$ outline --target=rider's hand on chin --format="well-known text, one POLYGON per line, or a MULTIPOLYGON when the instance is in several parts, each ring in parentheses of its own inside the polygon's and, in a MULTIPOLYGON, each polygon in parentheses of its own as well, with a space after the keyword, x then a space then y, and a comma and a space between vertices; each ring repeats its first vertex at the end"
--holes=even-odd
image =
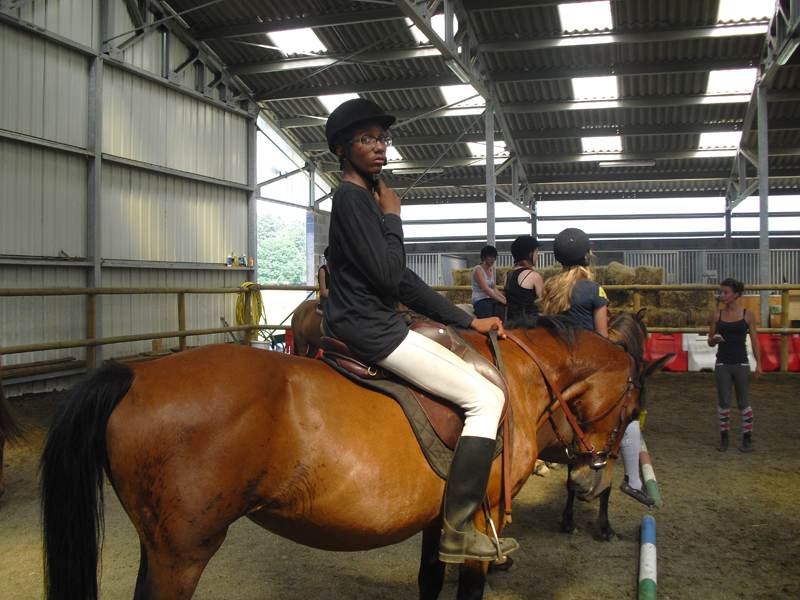
POLYGON ((377 188, 374 193, 375 199, 382 212, 385 214, 394 214, 399 216, 401 211, 401 202, 399 197, 394 190, 388 187, 382 178, 379 178, 377 184, 377 188))
POLYGON ((488 335, 490 331, 495 330, 499 338, 506 338, 505 331, 501 320, 497 317, 489 317, 485 318, 474 318, 470 324, 471 328, 481 333, 488 335))

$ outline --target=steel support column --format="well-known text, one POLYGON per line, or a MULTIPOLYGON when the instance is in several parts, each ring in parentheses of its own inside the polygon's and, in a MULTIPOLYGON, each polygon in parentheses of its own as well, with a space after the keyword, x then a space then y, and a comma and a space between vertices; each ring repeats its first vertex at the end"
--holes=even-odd
POLYGON ((485 114, 486 156, 485 177, 486 175, 486 213, 487 235, 487 244, 491 245, 495 245, 495 204, 496 176, 494 162, 494 101, 487 98, 485 114))
MULTIPOLYGON (((759 283, 764 284, 770 283, 770 263, 768 217, 769 184, 768 179, 769 171, 768 156, 768 128, 767 89, 765 85, 759 84, 757 88, 757 129, 758 151, 758 185, 760 202, 759 207, 759 283)), ((768 301, 768 291, 761 291, 761 322, 763 327, 769 327, 768 316, 769 312, 768 301)))
POLYGON ((247 217, 247 253, 253 262, 252 266, 248 265, 248 280, 258 282, 258 230, 257 226, 258 214, 258 203, 257 199, 260 194, 259 190, 255 184, 257 177, 257 118, 254 116, 247 120, 247 182, 250 189, 248 194, 247 217))
POLYGON ((308 205, 309 209, 306 213, 306 261, 307 285, 314 285, 316 281, 315 244, 315 227, 316 221, 315 198, 315 165, 310 162, 307 165, 307 171, 309 179, 308 188, 308 205))

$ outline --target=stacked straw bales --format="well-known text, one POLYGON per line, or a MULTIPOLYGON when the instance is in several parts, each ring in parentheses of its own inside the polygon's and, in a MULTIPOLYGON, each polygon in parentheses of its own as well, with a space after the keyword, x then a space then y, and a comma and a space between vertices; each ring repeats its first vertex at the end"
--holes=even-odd
MULTIPOLYGON (((639 292, 640 300, 640 307, 646 309, 645 320, 648 326, 678 327, 706 325, 709 313, 716 308, 716 302, 712 291, 671 291, 645 290, 639 292)), ((629 267, 621 263, 613 261, 606 266, 591 267, 594 278, 601 286, 659 285, 664 283, 664 268, 647 266, 629 267)), ((627 289, 606 289, 610 304, 609 308, 613 312, 634 312, 634 291, 627 289)), ((472 269, 453 270, 454 285, 471 285, 472 269)), ((470 303, 471 295, 469 291, 447 292, 448 297, 455 303, 470 303)), ((562 271, 561 266, 555 266, 537 269, 545 280, 562 271)), ((506 267, 497 267, 497 288, 503 289, 506 275, 510 269, 506 267)))

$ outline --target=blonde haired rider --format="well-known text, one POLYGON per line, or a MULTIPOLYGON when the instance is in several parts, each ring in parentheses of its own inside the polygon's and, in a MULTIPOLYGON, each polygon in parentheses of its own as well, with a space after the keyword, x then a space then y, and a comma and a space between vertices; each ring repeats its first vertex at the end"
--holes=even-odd
MULTIPOLYGON (((590 240, 583 230, 575 228, 568 228, 559 233, 554 242, 554 252, 556 260, 562 264, 564 271, 546 280, 539 306, 543 314, 565 314, 571 317, 586 329, 608 338, 608 298, 602 287, 594 281, 589 262, 591 257, 590 240)), ((626 428, 620 447, 625 473, 624 479, 620 487, 621 491, 648 506, 653 506, 654 500, 644 491, 639 472, 639 455, 641 443, 641 434, 638 420, 634 419, 626 428)))

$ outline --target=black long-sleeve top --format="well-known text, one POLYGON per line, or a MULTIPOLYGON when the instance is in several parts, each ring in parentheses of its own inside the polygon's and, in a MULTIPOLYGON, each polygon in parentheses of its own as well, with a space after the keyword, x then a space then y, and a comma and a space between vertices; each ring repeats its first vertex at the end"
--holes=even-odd
POLYGON ((382 214, 370 191, 349 182, 343 182, 334 193, 329 234, 329 296, 325 308, 325 326, 331 334, 346 343, 359 359, 369 364, 374 364, 391 354, 406 337, 408 329, 403 319, 396 311, 395 304, 400 301, 413 310, 445 324, 468 327, 473 318, 433 290, 412 271, 406 267, 401 217, 393 214, 382 214))

